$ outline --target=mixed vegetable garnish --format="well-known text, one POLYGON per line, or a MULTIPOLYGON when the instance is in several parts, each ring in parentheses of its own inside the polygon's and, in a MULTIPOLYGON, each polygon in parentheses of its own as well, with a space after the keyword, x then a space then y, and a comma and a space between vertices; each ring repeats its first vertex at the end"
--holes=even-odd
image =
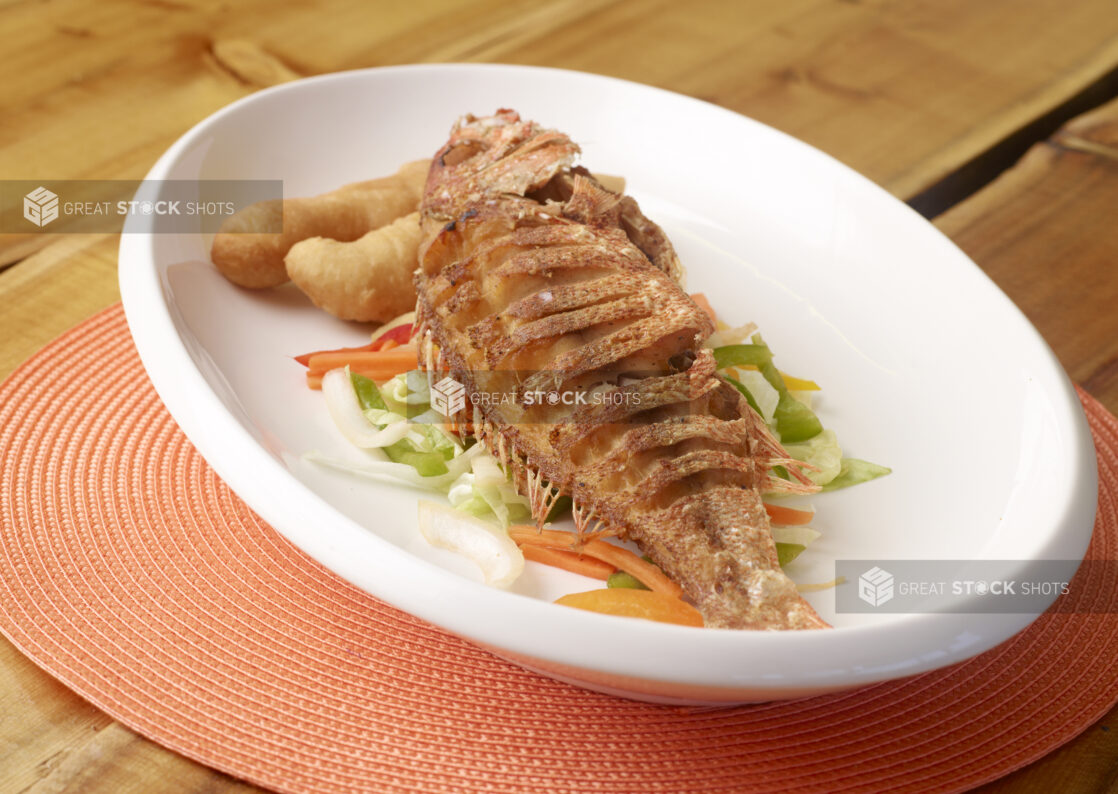
MULTIPOLYGON (((409 313, 380 328, 367 346, 309 353, 296 359, 307 368, 307 386, 323 391, 333 421, 352 444, 369 452, 369 460, 359 465, 310 453, 311 460, 364 476, 404 483, 446 495, 450 506, 422 499, 419 504, 419 529, 429 543, 459 552, 477 563, 487 584, 506 588, 522 573, 526 559, 605 581, 605 588, 563 596, 557 603, 594 611, 689 625, 703 625, 699 612, 681 598, 681 589, 648 560, 619 545, 600 539, 580 541, 574 533, 547 527, 540 532, 532 520, 529 504, 494 458, 467 432, 431 407, 428 375, 418 370, 417 349, 411 342, 414 318, 409 313)), ((808 464, 807 475, 823 492, 849 487, 890 473, 887 467, 843 456, 835 431, 825 428, 812 408, 812 396, 821 390, 816 383, 781 372, 775 365, 773 353, 752 324, 732 329, 721 323, 709 341, 720 373, 768 424, 792 458, 808 464)), ((815 510, 765 501, 781 566, 789 565, 820 534, 809 527, 815 510)), ((557 501, 547 522, 559 521, 569 509, 569 499, 557 501)), ((706 298, 699 293, 692 298, 715 318, 706 298)))

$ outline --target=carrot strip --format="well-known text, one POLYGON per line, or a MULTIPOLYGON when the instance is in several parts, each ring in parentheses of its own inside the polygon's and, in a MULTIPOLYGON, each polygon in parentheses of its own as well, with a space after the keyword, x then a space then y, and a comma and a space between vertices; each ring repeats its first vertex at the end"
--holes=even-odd
POLYGON ((400 343, 394 339, 390 338, 385 338, 380 346, 379 351, 386 351, 400 346, 400 343))
POLYGON ((697 304, 711 319, 712 323, 717 323, 717 317, 715 311, 704 293, 694 293, 690 295, 693 302, 697 304))
POLYGON ((390 376, 418 368, 417 350, 411 344, 384 351, 364 352, 326 352, 312 355, 309 360, 309 367, 312 372, 324 373, 330 370, 348 365, 355 370, 361 368, 391 371, 390 376))
POLYGON ((325 354, 344 354, 362 352, 369 352, 378 350, 379 340, 362 346, 309 352, 295 357, 296 361, 305 366, 309 367, 311 358, 318 355, 325 354))
POLYGON ((764 506, 772 523, 782 526, 793 526, 809 524, 813 520, 815 512, 796 509, 781 505, 777 505, 765 503, 764 506))
POLYGON ((307 386, 313 390, 321 390, 322 386, 323 375, 312 373, 308 371, 306 375, 307 386))
POLYGON ((511 525, 508 530, 511 538, 519 544, 545 545, 557 548, 570 549, 577 545, 577 536, 570 532, 546 529, 538 530, 535 525, 527 524, 511 525))
POLYGON ((579 554, 575 552, 535 545, 525 544, 521 549, 525 559, 545 564, 593 578, 605 580, 616 570, 614 566, 592 557, 579 554))
POLYGON ((681 597, 683 592, 681 587, 666 576, 657 566, 644 560, 629 550, 596 539, 585 543, 584 552, 610 563, 632 575, 652 590, 677 598, 681 597))
POLYGON ((598 539, 591 540, 579 545, 577 536, 571 533, 555 530, 545 530, 539 531, 532 525, 510 526, 509 533, 510 537, 521 546, 534 545, 570 550, 577 548, 582 554, 591 556, 610 564, 621 570, 628 572, 652 590, 676 597, 682 596, 682 588, 670 579, 656 566, 644 560, 629 550, 613 545, 598 539))

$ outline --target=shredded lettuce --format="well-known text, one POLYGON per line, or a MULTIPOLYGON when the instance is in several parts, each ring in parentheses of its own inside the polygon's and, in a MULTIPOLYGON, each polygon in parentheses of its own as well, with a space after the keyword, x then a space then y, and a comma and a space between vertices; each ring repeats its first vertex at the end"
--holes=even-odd
MULTIPOLYGON (((852 458, 844 458, 836 435, 833 430, 823 428, 812 407, 814 391, 789 389, 783 377, 774 365, 772 353, 759 333, 752 333, 749 344, 743 344, 742 327, 710 338, 716 365, 725 379, 743 395, 749 404, 774 430, 791 457, 814 466, 817 470, 804 473, 825 492, 847 487, 890 474, 890 468, 852 458)), ((802 550, 800 543, 782 543, 782 564, 785 557, 802 550)), ((784 467, 776 466, 773 471, 779 476, 790 479, 784 467)))
POLYGON ((323 464, 373 478, 394 480, 446 493, 453 507, 478 518, 494 519, 504 527, 530 517, 529 501, 520 494, 493 457, 478 444, 464 441, 444 428, 447 418, 429 407, 430 392, 424 373, 410 372, 396 376, 380 386, 365 376, 338 370, 337 376, 330 372, 331 389, 325 392, 332 416, 349 439, 360 438, 364 443, 358 444, 374 457, 365 464, 353 464, 312 453, 308 458, 323 464))
POLYGON ((407 414, 417 408, 429 408, 430 398, 430 387, 426 374, 418 371, 410 371, 398 375, 386 382, 380 390, 384 400, 391 409, 399 413, 407 414))
POLYGON ((833 491, 866 482, 891 473, 890 468, 859 459, 843 457, 841 461, 840 470, 837 476, 822 487, 823 491, 833 491))
POLYGON ((482 455, 475 458, 472 466, 471 493, 468 512, 481 517, 480 507, 483 503, 503 527, 507 527, 511 521, 524 519, 526 513, 530 515, 529 500, 517 493, 515 487, 491 455, 482 455))
POLYGON ((817 485, 823 486, 835 479, 840 473, 842 457, 842 451, 835 432, 827 428, 807 441, 783 445, 791 458, 816 466, 818 471, 806 470, 805 474, 817 485))
POLYGON ((760 347, 769 352, 769 360, 758 363, 758 369, 765 378, 779 393, 779 400, 774 413, 774 424, 782 442, 791 443, 809 440, 822 431, 822 424, 812 410, 791 396, 782 376, 773 363, 771 353, 765 344, 760 334, 756 334, 751 338, 755 346, 760 347))
POLYGON ((813 396, 815 392, 808 390, 798 390, 790 389, 787 394, 802 405, 810 410, 813 410, 813 396))

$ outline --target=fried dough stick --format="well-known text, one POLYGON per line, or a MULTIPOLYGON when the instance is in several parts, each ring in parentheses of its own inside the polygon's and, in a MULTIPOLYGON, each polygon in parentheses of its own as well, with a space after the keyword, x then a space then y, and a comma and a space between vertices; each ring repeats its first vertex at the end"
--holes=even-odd
POLYGON ((226 278, 240 286, 258 288, 276 286, 288 280, 284 257, 295 243, 313 237, 326 237, 340 241, 354 241, 366 234, 416 210, 422 193, 430 161, 420 160, 405 164, 392 176, 347 185, 319 196, 266 201, 251 205, 228 219, 215 237, 211 252, 213 262, 226 278))
POLYGON ((294 245, 286 256, 286 270, 291 279, 317 306, 342 319, 369 322, 385 322, 415 307, 416 294, 412 276, 418 261, 418 250, 421 239, 419 212, 412 212, 349 243, 321 237, 306 239, 294 245))

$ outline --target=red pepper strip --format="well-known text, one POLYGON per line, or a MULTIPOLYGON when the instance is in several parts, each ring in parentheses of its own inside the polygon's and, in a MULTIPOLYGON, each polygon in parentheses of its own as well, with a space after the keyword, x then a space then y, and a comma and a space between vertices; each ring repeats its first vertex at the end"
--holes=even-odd
POLYGON ((412 335, 414 327, 412 323, 407 323, 395 327, 380 335, 374 339, 374 344, 379 344, 390 340, 402 345, 406 344, 410 339, 412 335))

